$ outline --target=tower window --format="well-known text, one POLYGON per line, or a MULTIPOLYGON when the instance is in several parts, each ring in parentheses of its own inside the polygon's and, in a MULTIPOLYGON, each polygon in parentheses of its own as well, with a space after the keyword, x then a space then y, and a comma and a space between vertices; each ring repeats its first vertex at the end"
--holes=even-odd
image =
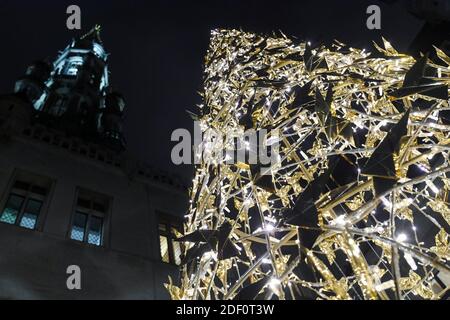
POLYGON ((181 263, 182 245, 181 243, 175 240, 182 230, 181 226, 182 224, 178 221, 174 221, 173 218, 170 218, 166 215, 160 215, 158 228, 159 234, 159 239, 161 260, 164 262, 173 264, 178 265, 181 263))
POLYGON ((78 241, 84 241, 85 235, 85 231, 87 223, 87 218, 89 217, 85 214, 78 212, 76 212, 73 220, 73 224, 71 234, 71 238, 78 241))
POLYGON ((47 194, 51 183, 49 179, 23 173, 19 173, 16 178, 9 193, 5 204, 2 211, 0 213, 0 221, 7 224, 16 225, 28 229, 36 229, 47 194))
POLYGON ((79 70, 79 69, 83 64, 83 58, 79 56, 75 56, 68 58, 65 64, 63 73, 66 75, 71 76, 76 76, 79 70))
POLYGON ((102 59, 105 59, 106 57, 105 52, 103 48, 100 44, 94 42, 93 47, 93 51, 96 56, 102 59))
POLYGON ((85 190, 79 190, 74 214, 73 215, 69 236, 73 240, 88 243, 92 245, 101 246, 104 244, 105 224, 105 218, 108 209, 109 199, 105 196, 100 195, 96 193, 92 193, 85 190))

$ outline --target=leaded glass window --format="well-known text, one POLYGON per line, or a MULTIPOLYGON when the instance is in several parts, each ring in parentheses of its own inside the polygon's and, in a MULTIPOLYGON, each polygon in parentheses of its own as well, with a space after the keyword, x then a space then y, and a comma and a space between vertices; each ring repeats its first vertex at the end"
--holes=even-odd
POLYGON ((23 213, 22 217, 20 221, 20 226, 29 229, 35 229, 35 228, 37 221, 42 205, 42 201, 41 201, 29 198, 31 199, 28 199, 27 204, 23 213))
POLYGON ((4 209, 0 218, 0 221, 3 222, 10 224, 15 224, 17 220, 17 218, 20 212, 25 198, 22 196, 16 195, 11 193, 4 209))
POLYGON ((97 246, 102 246, 104 242, 105 226, 105 218, 108 208, 109 201, 107 197, 94 193, 89 192, 85 190, 79 190, 77 198, 75 212, 73 216, 69 237, 74 240, 97 246))
POLYGON ((37 228, 39 219, 46 197, 51 182, 43 178, 37 178, 30 174, 29 180, 27 180, 28 174, 20 173, 18 178, 14 180, 10 192, 2 210, 0 212, 0 222, 19 226, 24 228, 33 230, 37 228))

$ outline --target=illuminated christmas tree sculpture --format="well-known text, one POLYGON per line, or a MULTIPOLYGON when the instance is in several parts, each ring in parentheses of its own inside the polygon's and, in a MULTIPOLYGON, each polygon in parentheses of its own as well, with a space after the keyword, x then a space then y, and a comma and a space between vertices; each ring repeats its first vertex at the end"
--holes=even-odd
POLYGON ((171 281, 166 285, 173 299, 440 299, 446 295, 449 276, 450 172, 450 108, 448 100, 448 85, 450 81, 450 58, 439 49, 418 59, 399 53, 386 41, 372 52, 348 47, 338 41, 330 46, 311 47, 308 43, 296 43, 284 36, 265 37, 234 30, 214 30, 206 57, 203 100, 198 116, 204 139, 196 151, 201 160, 196 169, 185 227, 185 235, 178 238, 185 248, 179 285, 171 281), (220 156, 241 145, 250 153, 260 146, 240 140, 248 130, 258 131, 264 129, 269 132, 265 145, 278 144, 276 159, 265 166, 242 159, 236 162, 220 156), (207 133, 210 129, 229 138, 209 139, 207 133))

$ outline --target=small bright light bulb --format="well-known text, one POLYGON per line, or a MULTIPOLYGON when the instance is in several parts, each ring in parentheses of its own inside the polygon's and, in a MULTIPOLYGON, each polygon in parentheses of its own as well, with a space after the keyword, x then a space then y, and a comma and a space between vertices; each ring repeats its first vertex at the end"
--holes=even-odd
POLYGON ((335 218, 333 222, 335 223, 332 223, 338 226, 345 226, 347 223, 347 219, 346 221, 345 215, 341 215, 336 218, 335 218))
POLYGON ((396 238, 397 241, 400 242, 405 242, 407 239, 407 235, 404 233, 400 233, 396 238))
POLYGON ((278 279, 273 277, 274 278, 271 278, 269 282, 269 286, 272 290, 276 290, 277 288, 281 283, 282 282, 278 279))

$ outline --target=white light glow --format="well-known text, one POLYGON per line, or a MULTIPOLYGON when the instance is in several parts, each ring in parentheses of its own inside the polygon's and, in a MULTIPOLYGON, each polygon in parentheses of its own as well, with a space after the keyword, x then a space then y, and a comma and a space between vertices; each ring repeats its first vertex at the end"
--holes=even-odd
POLYGON ((405 242, 408 238, 406 234, 404 233, 400 233, 396 238, 397 241, 400 242, 405 242))
POLYGON ((268 225, 267 223, 264 230, 268 232, 273 232, 275 228, 274 225, 273 225, 269 223, 268 225))
POLYGON ((276 278, 271 278, 269 282, 269 287, 273 290, 275 291, 281 283, 282 282, 278 279, 276 278))
POLYGON ((346 220, 345 215, 341 215, 339 216, 332 221, 332 224, 335 225, 340 226, 344 226, 346 225, 348 221, 346 220))

